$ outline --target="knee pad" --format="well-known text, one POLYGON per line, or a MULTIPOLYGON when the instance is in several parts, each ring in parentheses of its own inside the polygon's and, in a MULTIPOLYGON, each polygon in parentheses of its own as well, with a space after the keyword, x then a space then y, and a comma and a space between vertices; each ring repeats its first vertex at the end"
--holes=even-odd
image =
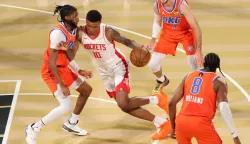
POLYGON ((59 90, 57 90, 54 94, 60 104, 60 107, 62 111, 62 113, 65 113, 71 110, 72 107, 72 103, 71 102, 70 97, 68 97, 64 96, 62 92, 59 90))
POLYGON ((165 54, 158 53, 154 52, 152 55, 151 59, 149 63, 149 66, 152 72, 154 73, 160 71, 161 67, 162 60, 164 59, 165 55, 165 54))
POLYGON ((188 63, 190 67, 192 70, 193 71, 197 69, 198 67, 198 66, 195 60, 195 55, 188 55, 187 58, 188 63))
POLYGON ((72 109, 72 105, 71 101, 69 97, 65 97, 67 98, 60 100, 60 105, 62 108, 62 109, 65 113, 70 111, 72 109))

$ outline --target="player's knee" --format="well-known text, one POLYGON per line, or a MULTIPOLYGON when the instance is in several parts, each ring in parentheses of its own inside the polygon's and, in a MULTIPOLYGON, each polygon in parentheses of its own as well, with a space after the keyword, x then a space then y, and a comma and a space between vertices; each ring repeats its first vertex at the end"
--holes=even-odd
POLYGON ((71 111, 72 107, 72 105, 71 101, 69 97, 64 98, 66 99, 60 100, 60 104, 61 110, 63 114, 68 112, 71 111))
POLYGON ((152 59, 151 59, 149 63, 149 67, 153 73, 160 71, 160 62, 156 60, 152 59))
POLYGON ((86 96, 90 97, 89 96, 91 95, 92 91, 93 90, 91 86, 89 86, 89 88, 88 86, 86 90, 85 88, 85 92, 86 96))
POLYGON ((130 112, 131 109, 130 108, 128 104, 126 103, 118 103, 119 108, 124 112, 126 113, 130 112))
POLYGON ((93 90, 91 86, 87 84, 83 84, 78 88, 78 92, 83 96, 85 96, 89 97, 92 92, 92 90, 93 90))

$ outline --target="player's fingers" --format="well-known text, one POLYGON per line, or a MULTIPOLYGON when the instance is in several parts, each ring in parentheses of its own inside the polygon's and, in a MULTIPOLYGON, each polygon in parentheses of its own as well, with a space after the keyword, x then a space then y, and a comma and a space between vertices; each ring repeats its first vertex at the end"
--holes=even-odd
POLYGON ((65 96, 69 96, 68 92, 67 91, 63 91, 63 93, 65 96))

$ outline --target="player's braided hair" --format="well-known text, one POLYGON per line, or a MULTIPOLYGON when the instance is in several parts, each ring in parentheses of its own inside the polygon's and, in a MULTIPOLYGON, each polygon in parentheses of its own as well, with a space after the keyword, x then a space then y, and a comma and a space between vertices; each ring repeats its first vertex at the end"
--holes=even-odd
POLYGON ((222 72, 221 72, 220 63, 220 59, 218 55, 214 53, 210 53, 206 55, 204 59, 204 68, 210 70, 208 71, 216 72, 216 69, 219 68, 219 72, 220 71, 223 76, 224 76, 222 72))
POLYGON ((65 5, 61 6, 62 5, 56 5, 56 7, 54 11, 54 16, 57 12, 58 14, 57 20, 60 22, 64 22, 68 20, 65 19, 65 17, 70 15, 74 12, 78 10, 73 6, 69 5, 65 5), (59 19, 60 16, 60 21, 59 19))

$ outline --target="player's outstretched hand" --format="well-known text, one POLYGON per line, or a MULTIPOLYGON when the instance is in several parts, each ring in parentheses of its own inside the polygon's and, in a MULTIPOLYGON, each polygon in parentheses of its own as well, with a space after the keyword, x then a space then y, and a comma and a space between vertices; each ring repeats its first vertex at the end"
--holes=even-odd
POLYGON ((70 91, 69 88, 62 84, 60 85, 62 93, 66 96, 69 96, 70 95, 70 91))
POLYGON ((148 49, 149 51, 153 50, 153 49, 156 39, 151 39, 149 43, 144 45, 144 47, 148 49))
POLYGON ((68 44, 67 43, 62 41, 62 42, 59 43, 57 47, 59 49, 57 50, 62 50, 67 51, 68 49, 68 44))
POLYGON ((79 74, 87 79, 92 78, 92 76, 93 76, 91 71, 83 70, 79 70, 78 72, 79 74))

